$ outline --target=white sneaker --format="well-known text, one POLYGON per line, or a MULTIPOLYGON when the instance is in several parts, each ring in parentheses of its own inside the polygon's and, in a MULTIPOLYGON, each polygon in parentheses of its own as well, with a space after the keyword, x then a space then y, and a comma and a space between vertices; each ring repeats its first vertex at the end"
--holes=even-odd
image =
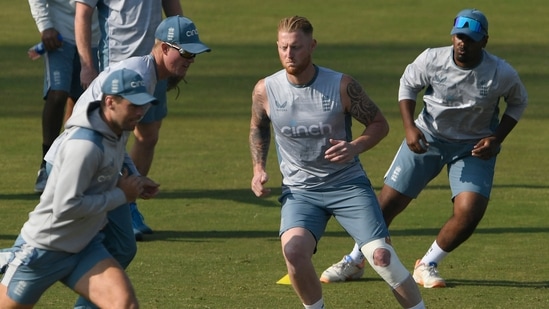
POLYGON ((324 271, 320 277, 320 281, 324 283, 342 282, 347 281, 360 279, 363 276, 364 272, 365 259, 358 265, 352 262, 352 259, 346 254, 341 261, 331 266, 324 271))
POLYGON ((433 262, 429 263, 429 265, 425 265, 424 263, 421 263, 421 260, 417 260, 414 268, 413 277, 417 284, 421 285, 425 288, 438 288, 447 287, 444 279, 440 277, 439 273, 437 269, 437 264, 433 262))

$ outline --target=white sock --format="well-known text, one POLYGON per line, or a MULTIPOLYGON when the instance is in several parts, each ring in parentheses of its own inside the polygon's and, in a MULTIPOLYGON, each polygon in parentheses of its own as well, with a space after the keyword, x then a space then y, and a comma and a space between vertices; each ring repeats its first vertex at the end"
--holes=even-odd
POLYGON ((429 249, 421 260, 421 263, 423 263, 427 265, 432 262, 436 263, 438 265, 440 261, 446 257, 449 253, 450 252, 446 252, 440 248, 435 240, 429 249))
POLYGON ((311 305, 309 305, 303 304, 305 309, 325 309, 323 298, 322 298, 315 303, 311 305))
POLYGON ((361 251, 360 250, 358 244, 355 243, 352 251, 348 256, 352 259, 353 263, 357 264, 358 265, 362 263, 365 258, 361 251))

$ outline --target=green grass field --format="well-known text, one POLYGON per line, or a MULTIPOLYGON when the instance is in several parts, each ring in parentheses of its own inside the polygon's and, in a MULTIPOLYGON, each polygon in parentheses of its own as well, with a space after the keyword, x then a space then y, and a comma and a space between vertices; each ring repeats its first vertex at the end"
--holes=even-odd
MULTIPOLYGON (((256 81, 280 68, 275 45, 277 20, 288 15, 304 15, 312 21, 318 43, 314 63, 348 73, 360 81, 391 122, 391 133, 379 146, 360 157, 377 190, 403 136, 396 99, 399 78, 405 66, 425 48, 450 44, 450 31, 453 17, 462 8, 474 6, 484 11, 490 22, 489 51, 507 60, 517 69, 529 93, 530 104, 522 120, 506 141, 498 162, 491 204, 485 217, 472 237, 443 261, 439 270, 450 286, 445 289, 421 290, 428 308, 549 308, 548 220, 549 216, 547 159, 549 132, 546 128, 549 108, 545 101, 549 74, 547 17, 549 10, 545 0, 516 1, 486 0, 454 2, 418 0, 374 0, 276 1, 214 0, 183 2, 185 12, 197 25, 201 37, 214 51, 196 58, 178 98, 170 94, 169 115, 163 125, 151 177, 161 183, 162 192, 157 199, 141 202, 140 208, 155 232, 140 243, 138 255, 128 270, 143 308, 300 308, 300 302, 290 287, 274 284, 286 272, 278 241, 279 207, 276 199, 280 181, 273 147, 269 164, 274 195, 266 199, 256 199, 248 187, 252 175, 248 144, 249 113, 252 89, 256 81)), ((39 197, 32 192, 41 152, 40 122, 43 62, 28 60, 25 50, 40 39, 26 1, 7 1, 0 12, 0 98, 0 247, 10 246, 39 197)), ((451 212, 450 193, 443 172, 391 226, 394 244, 401 260, 411 269, 415 260, 422 256, 451 212)), ((371 269, 361 281, 323 286, 327 308, 398 308, 389 290, 371 269)), ((330 224, 313 261, 319 274, 352 248, 352 241, 335 221, 330 224)), ((76 295, 61 285, 55 285, 42 298, 37 308, 71 308, 76 295)))

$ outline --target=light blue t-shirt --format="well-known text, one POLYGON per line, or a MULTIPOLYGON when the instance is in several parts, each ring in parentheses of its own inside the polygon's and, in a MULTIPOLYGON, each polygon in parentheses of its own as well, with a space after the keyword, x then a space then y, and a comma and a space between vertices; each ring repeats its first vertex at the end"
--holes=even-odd
POLYGON ((450 141, 474 141, 493 134, 499 123, 499 100, 503 97, 507 105, 504 113, 516 120, 520 118, 527 105, 527 93, 516 71, 505 61, 484 50, 481 64, 471 69, 465 69, 456 65, 453 60, 453 46, 426 49, 410 64, 406 68, 401 78, 398 99, 410 99, 415 101, 419 93, 425 88, 423 99, 424 107, 416 120, 416 125, 438 138, 450 141))
POLYGON ((102 69, 127 58, 137 56, 143 56, 149 54, 154 46, 156 29, 162 20, 162 1, 157 0, 75 0, 93 7, 97 7, 99 24, 101 35, 101 39, 99 43, 100 61, 100 65, 102 69))

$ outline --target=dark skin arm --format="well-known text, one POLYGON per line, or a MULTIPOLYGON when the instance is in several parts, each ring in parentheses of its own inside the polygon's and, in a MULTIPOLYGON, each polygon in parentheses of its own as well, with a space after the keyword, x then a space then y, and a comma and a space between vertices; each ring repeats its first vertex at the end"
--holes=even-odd
MULTIPOLYGON (((503 115, 499 125, 495 133, 479 140, 472 150, 472 156, 486 160, 496 155, 500 146, 508 135, 516 125, 518 121, 507 115, 503 115)), ((426 152, 429 145, 426 140, 424 134, 416 126, 414 120, 415 101, 411 100, 401 100, 399 103, 403 123, 405 131, 407 144, 410 150, 416 153, 422 153, 426 152)))
POLYGON ((41 40, 44 44, 45 48, 49 51, 54 50, 61 47, 63 42, 58 39, 59 33, 56 29, 52 28, 49 28, 44 30, 41 34, 41 40))
POLYGON ((516 120, 509 116, 504 114, 502 118, 494 135, 489 136, 481 139, 474 147, 472 151, 472 156, 480 158, 486 160, 496 155, 500 146, 503 142, 507 136, 517 124, 516 120))
POLYGON ((416 103, 415 100, 405 99, 400 101, 399 102, 399 106, 402 120, 405 132, 405 136, 406 142, 410 150, 418 154, 426 152, 429 145, 423 133, 416 126, 414 120, 414 115, 416 103))
POLYGON ((162 0, 162 4, 163 10, 167 18, 168 17, 177 15, 181 16, 184 16, 182 7, 180 1, 176 0, 162 0))

